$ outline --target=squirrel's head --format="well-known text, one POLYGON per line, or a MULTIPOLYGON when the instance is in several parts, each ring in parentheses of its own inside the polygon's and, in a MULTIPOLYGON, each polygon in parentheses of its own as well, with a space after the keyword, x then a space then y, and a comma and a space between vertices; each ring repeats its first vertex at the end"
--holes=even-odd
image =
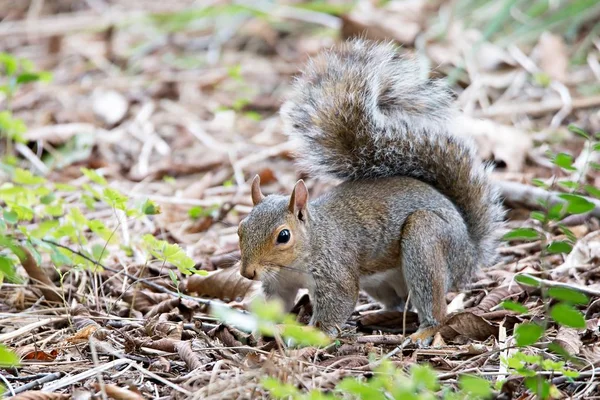
POLYGON ((254 280, 268 279, 269 274, 273 274, 284 268, 294 268, 293 266, 306 251, 308 244, 308 192, 303 180, 298 180, 290 196, 270 195, 265 197, 262 193, 260 187, 260 179, 257 174, 252 183, 251 191, 254 207, 246 218, 239 225, 238 232, 241 254, 240 272, 242 276, 254 280))

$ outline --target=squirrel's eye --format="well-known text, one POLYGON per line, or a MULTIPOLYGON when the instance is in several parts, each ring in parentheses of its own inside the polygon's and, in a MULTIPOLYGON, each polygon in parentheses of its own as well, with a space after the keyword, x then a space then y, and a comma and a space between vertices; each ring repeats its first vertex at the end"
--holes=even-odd
POLYGON ((291 235, 289 230, 287 229, 283 229, 278 235, 277 239, 277 243, 282 244, 287 243, 290 239, 291 235))

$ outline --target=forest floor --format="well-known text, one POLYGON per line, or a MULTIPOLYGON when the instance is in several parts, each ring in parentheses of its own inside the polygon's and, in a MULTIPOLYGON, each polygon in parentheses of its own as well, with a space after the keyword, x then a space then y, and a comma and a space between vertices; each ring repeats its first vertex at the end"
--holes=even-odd
MULTIPOLYGON (((335 394, 361 393, 358 388, 335 386, 352 376, 363 382, 374 375, 383 357, 407 372, 413 364, 431 364, 442 387, 456 390, 462 374, 472 374, 491 382, 496 398, 570 397, 600 399, 600 147, 593 133, 600 130, 600 9, 592 4, 575 23, 558 12, 557 24, 521 24, 516 16, 523 2, 423 1, 358 2, 352 9, 347 2, 292 4, 236 1, 20 1, 0 0, 0 52, 32 62, 32 70, 12 82, 6 56, 0 60, 0 85, 17 85, 0 100, 0 134, 3 156, 0 173, 0 277, 0 344, 19 355, 20 364, 0 369, 5 395, 26 399, 91 398, 269 398, 264 377, 272 377, 304 393, 316 389, 335 394), (480 157, 497 165, 492 177, 501 189, 508 216, 498 264, 482 270, 468 289, 447 295, 450 315, 428 348, 399 347, 418 322, 415 313, 385 312, 362 294, 345 333, 330 345, 294 348, 286 339, 254 336, 238 314, 214 312, 220 303, 246 310, 258 285, 239 276, 237 225, 251 210, 250 181, 258 173, 264 193, 289 193, 299 176, 305 179, 313 199, 336 183, 313 179, 295 166, 293 149, 283 132, 278 111, 295 75, 311 55, 365 29, 373 39, 394 39, 409 53, 416 53, 438 76, 450 79, 465 120, 462 133, 476 140, 480 157), (15 257, 11 243, 26 251, 15 257), (532 385, 530 370, 542 377, 532 385), (569 131, 572 124, 587 133, 569 131), (502 6, 515 5, 509 15, 502 6)), ((306 322, 312 311, 309 298, 302 293, 293 311, 299 321, 306 322)))

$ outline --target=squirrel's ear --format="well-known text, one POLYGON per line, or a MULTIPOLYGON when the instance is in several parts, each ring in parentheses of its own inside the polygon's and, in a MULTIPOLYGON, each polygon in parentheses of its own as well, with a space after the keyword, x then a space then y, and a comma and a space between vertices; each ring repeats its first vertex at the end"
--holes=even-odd
POLYGON ((264 198, 265 197, 262 193, 260 187, 260 178, 258 174, 254 177, 254 178, 251 185, 251 194, 254 207, 255 206, 259 204, 264 198))
POLYGON ((290 202, 288 207, 290 212, 291 212, 295 215, 301 220, 304 218, 307 202, 308 204, 308 191, 305 184, 303 180, 299 180, 296 184, 293 190, 290 198, 290 202))

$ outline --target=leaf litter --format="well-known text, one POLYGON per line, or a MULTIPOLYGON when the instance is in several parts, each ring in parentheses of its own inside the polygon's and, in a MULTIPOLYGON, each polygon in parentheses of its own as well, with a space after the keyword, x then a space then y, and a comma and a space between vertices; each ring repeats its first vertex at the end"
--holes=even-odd
MULTIPOLYGON (((435 14, 449 11, 442 2, 392 2, 380 7, 364 0, 352 11, 341 10, 342 18, 319 11, 303 18, 288 14, 288 28, 243 14, 238 32, 234 15, 217 25, 190 12, 190 1, 175 1, 168 10, 145 0, 134 6, 121 1, 102 3, 115 13, 107 30, 92 2, 46 2, 40 10, 29 4, 6 12, 0 25, 11 23, 12 37, 1 36, 0 50, 33 59, 38 67, 50 70, 55 80, 16 93, 10 107, 29 127, 24 136, 34 156, 48 166, 50 182, 77 185, 90 180, 80 172, 82 167, 99 171, 112 187, 135 199, 150 199, 158 205, 161 214, 125 221, 109 207, 84 208, 85 197, 58 190, 56 196, 90 220, 101 220, 107 232, 118 232, 119 241, 98 241, 97 251, 104 269, 93 263, 82 269, 58 264, 61 250, 50 256, 24 253, 21 274, 28 282, 3 284, 0 296, 0 343, 16 351, 21 360, 20 367, 1 370, 9 393, 20 399, 82 398, 102 394, 112 398, 268 398, 261 377, 275 377, 302 388, 330 390, 346 376, 371 376, 375 360, 386 356, 397 366, 428 362, 436 368, 442 380, 456 385, 456 377, 466 370, 494 380, 505 374, 504 395, 523 393, 525 380, 506 369, 499 354, 508 355, 520 326, 543 321, 546 300, 538 287, 516 282, 516 275, 527 273, 551 287, 571 287, 588 295, 590 301, 578 306, 585 314, 584 327, 550 326, 543 343, 555 343, 587 364, 580 367, 581 377, 571 381, 557 375, 552 381, 564 397, 577 395, 600 361, 598 218, 590 215, 569 225, 579 238, 569 255, 542 258, 543 242, 564 236, 557 226, 542 241, 511 241, 501 246, 499 263, 481 273, 467 290, 447 296, 457 307, 440 326, 431 348, 399 347, 418 324, 416 313, 383 311, 363 294, 343 336, 333 346, 295 349, 275 337, 263 337, 216 319, 210 305, 221 303, 246 311, 260 288, 238 275, 237 223, 250 211, 249 180, 259 173, 266 193, 286 193, 302 172, 295 169, 290 147, 282 133, 277 111, 290 80, 307 57, 335 42, 334 35, 351 36, 369 28, 369 38, 397 40, 411 53, 424 33, 433 38, 424 53, 437 67, 434 73, 456 77, 460 105, 465 111, 464 134, 477 140, 480 157, 497 163, 494 179, 528 184, 503 186, 511 227, 534 227, 538 221, 529 217, 538 192, 530 190, 533 178, 547 179, 561 172, 539 155, 550 149, 583 156, 584 143, 565 129, 569 121, 594 132, 600 130, 597 95, 582 93, 582 86, 597 84, 598 49, 590 48, 588 65, 569 65, 573 50, 557 34, 541 34, 536 43, 526 43, 517 51, 484 41, 482 51, 469 58, 467 50, 483 38, 482 32, 452 23, 447 40, 435 38, 435 14), (137 239, 149 234, 179 246, 208 275, 186 274, 172 262, 147 261, 137 239), (131 12, 147 15, 151 11, 166 12, 142 21, 128 19, 131 12), (98 33, 86 31, 93 20, 99 29, 98 33), (324 26, 329 34, 314 34, 324 26), (554 140, 558 133, 567 140, 554 140)), ((313 310, 307 295, 300 293, 293 311, 299 321, 307 323, 313 310)), ((314 197, 333 183, 306 179, 314 197)), ((59 243, 72 248, 84 263, 84 248, 68 241, 59 243)), ((597 188, 598 180, 591 168, 582 178, 597 188)), ((600 395, 598 384, 592 384, 586 395, 600 395)), ((94 240, 93 227, 84 229, 87 240, 94 240)))

